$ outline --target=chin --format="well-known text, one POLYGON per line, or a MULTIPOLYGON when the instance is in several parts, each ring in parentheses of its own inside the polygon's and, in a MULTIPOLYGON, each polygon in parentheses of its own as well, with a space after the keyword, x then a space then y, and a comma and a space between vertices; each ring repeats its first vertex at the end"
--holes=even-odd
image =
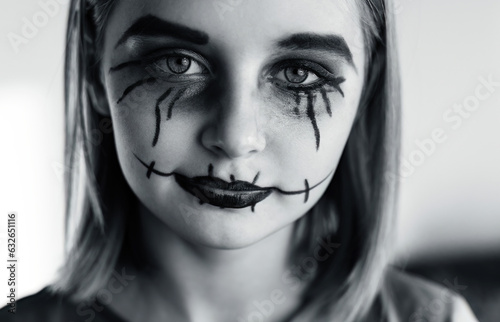
POLYGON ((245 248, 255 244, 265 239, 284 227, 292 223, 275 221, 267 219, 265 214, 258 214, 254 213, 249 215, 242 214, 238 215, 237 211, 224 209, 220 210, 206 213, 201 212, 189 221, 183 222, 181 227, 174 227, 174 232, 184 239, 193 244, 216 249, 224 249, 228 250, 245 248))
POLYGON ((206 203, 200 204, 199 200, 179 189, 178 194, 171 190, 168 199, 152 198, 153 194, 140 195, 142 203, 149 210, 147 217, 154 217, 152 224, 158 235, 171 234, 173 238, 180 238, 193 245, 215 249, 240 249, 251 246, 269 238, 284 228, 289 227, 299 218, 309 210, 315 202, 315 198, 308 204, 304 204, 302 199, 283 197, 276 195, 271 196, 262 202, 256 205, 253 212, 251 207, 239 208, 222 208, 206 203))

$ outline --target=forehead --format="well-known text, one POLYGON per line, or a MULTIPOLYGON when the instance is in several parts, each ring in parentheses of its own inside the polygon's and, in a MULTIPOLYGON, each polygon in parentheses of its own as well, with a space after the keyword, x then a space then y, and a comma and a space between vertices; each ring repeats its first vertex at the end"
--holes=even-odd
POLYGON ((229 45, 235 47, 244 45, 248 49, 258 49, 268 45, 288 34, 308 32, 322 34, 334 34, 342 36, 349 47, 361 47, 359 18, 354 1, 342 0, 224 0, 217 1, 193 0, 124 0, 117 2, 109 21, 105 39, 111 41, 119 39, 124 31, 140 17, 150 15, 195 29, 203 31, 208 34, 212 45, 229 45))

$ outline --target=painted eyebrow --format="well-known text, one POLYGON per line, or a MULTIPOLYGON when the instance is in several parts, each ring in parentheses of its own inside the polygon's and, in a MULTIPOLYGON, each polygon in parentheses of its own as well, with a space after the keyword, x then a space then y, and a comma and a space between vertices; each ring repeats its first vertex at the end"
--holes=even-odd
POLYGON ((323 35, 312 33, 300 33, 298 34, 294 34, 278 41, 277 47, 281 49, 304 50, 308 49, 328 51, 332 51, 343 57, 355 70, 356 67, 353 61, 352 54, 344 38, 339 35, 323 35))
POLYGON ((137 19, 123 34, 115 45, 115 49, 126 42, 129 38, 134 37, 159 36, 168 36, 190 42, 199 45, 206 45, 209 41, 209 36, 204 32, 192 29, 186 26, 161 19, 153 15, 149 14, 137 19))

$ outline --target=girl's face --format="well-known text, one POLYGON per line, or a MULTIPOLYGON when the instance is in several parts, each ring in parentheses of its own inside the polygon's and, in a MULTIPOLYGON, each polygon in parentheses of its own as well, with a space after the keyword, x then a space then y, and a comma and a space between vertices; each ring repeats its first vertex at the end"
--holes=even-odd
POLYGON ((325 0, 180 1, 118 1, 106 28, 102 62, 103 76, 112 118, 119 161, 127 181, 144 206, 173 231, 191 241, 218 248, 237 248, 249 245, 292 223, 307 212, 319 199, 331 181, 354 121, 363 84, 364 52, 358 14, 353 5, 343 0, 325 0))

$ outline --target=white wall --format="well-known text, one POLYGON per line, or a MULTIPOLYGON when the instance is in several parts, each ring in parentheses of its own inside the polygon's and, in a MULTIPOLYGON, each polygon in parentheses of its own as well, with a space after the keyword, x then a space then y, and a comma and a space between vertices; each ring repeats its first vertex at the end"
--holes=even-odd
MULTIPOLYGON (((442 118, 448 109, 474 95, 480 77, 500 80, 500 18, 500 2, 494 0, 468 1, 462 0, 420 1, 400 0, 396 9, 398 22, 404 93, 404 140, 403 159, 416 161, 418 147, 414 141, 431 138, 434 130, 441 127, 447 139, 422 159, 411 175, 401 176, 400 220, 398 227, 398 259, 404 260, 435 256, 454 256, 463 252, 475 254, 497 252, 500 246, 500 86, 488 100, 481 100, 478 109, 456 129, 442 118)), ((67 0, 60 0, 60 10, 39 27, 37 34, 15 51, 7 35, 12 32, 21 35, 24 19, 32 20, 33 16, 43 12, 38 2, 34 0, 20 2, 2 1, 0 13, 0 145, 2 153, 0 160, 0 262, 6 261, 6 216, 10 210, 18 213, 18 298, 38 290, 49 281, 62 261, 63 239, 63 191, 60 168, 62 164, 63 132, 62 79, 64 34, 66 18, 67 0)), ((7 292, 7 271, 0 268, 0 296, 7 292)))
POLYGON ((411 257, 415 259, 426 257, 453 256, 464 252, 473 255, 480 255, 492 252, 500 253, 500 86, 496 86, 492 95, 486 99, 475 98, 475 90, 481 83, 480 78, 487 79, 491 77, 500 84, 500 77, 500 1, 492 0, 473 1, 457 0, 400 1, 398 20, 403 87, 404 118, 403 159, 416 165, 412 173, 405 170, 401 183, 401 196, 398 252, 400 257, 411 257), (432 132, 441 128, 446 139, 422 159, 418 159, 419 148, 414 140, 424 141, 432 138, 432 132), (474 99, 479 103, 476 111, 458 117, 452 109, 455 104, 474 106, 474 99), (448 119, 452 114, 454 119, 451 123, 448 119))
POLYGON ((59 10, 44 22, 43 11, 37 0, 11 1, 2 0, 0 7, 0 142, 1 149, 0 170, 0 265, 0 295, 4 300, 7 293, 7 270, 3 268, 7 258, 6 233, 8 211, 16 211, 18 216, 17 248, 18 266, 17 276, 18 298, 38 290, 52 278, 58 266, 62 263, 63 245, 63 179, 53 170, 63 163, 63 85, 62 81, 63 63, 63 44, 68 4, 67 0, 57 1, 59 10), (14 33, 22 36, 24 19, 31 21, 35 17, 41 20, 36 33, 26 35, 33 37, 16 49, 9 42, 9 33, 14 33))

